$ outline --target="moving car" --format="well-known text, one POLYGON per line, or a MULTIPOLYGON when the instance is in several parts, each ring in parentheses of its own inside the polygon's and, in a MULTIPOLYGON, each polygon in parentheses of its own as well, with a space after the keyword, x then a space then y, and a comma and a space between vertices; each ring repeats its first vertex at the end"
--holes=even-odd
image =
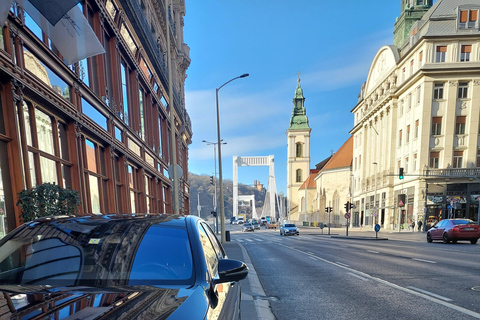
POLYGON ((254 226, 254 229, 259 230, 260 230, 260 226, 258 222, 255 220, 250 223, 254 226))
POLYGON ((469 219, 445 219, 440 221, 430 229, 427 232, 427 242, 431 242, 434 240, 441 240, 445 243, 450 243, 451 240, 454 244, 459 240, 466 240, 471 242, 471 244, 476 244, 480 236, 480 226, 473 221, 469 219))
POLYGON ((224 250, 214 233, 205 221, 195 216, 162 215, 108 215, 73 217, 47 217, 28 222, 6 235, 0 242, 0 297, 2 308, 2 319, 28 319, 33 317, 44 319, 189 319, 240 319, 240 280, 247 276, 248 268, 243 262, 228 259, 224 250))
POLYGON ((277 225, 275 221, 269 220, 271 221, 267 221, 266 225, 266 229, 276 229, 277 227, 277 225))
POLYGON ((254 230, 255 230, 253 225, 250 223, 246 223, 244 224, 243 224, 242 228, 242 232, 246 232, 250 231, 254 232, 254 230))
POLYGON ((299 233, 298 229, 295 224, 289 223, 285 223, 281 226, 280 231, 280 235, 285 235, 283 236, 292 235, 299 235, 299 233))

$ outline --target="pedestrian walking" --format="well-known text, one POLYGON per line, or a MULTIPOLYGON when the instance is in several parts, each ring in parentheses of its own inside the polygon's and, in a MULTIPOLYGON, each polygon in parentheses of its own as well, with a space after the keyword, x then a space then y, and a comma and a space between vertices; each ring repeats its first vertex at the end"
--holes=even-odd
POLYGON ((422 224, 423 224, 421 220, 419 220, 418 223, 418 230, 419 232, 422 231, 422 224))
POLYGON ((412 219, 411 225, 412 233, 414 231, 415 227, 415 223, 412 219))

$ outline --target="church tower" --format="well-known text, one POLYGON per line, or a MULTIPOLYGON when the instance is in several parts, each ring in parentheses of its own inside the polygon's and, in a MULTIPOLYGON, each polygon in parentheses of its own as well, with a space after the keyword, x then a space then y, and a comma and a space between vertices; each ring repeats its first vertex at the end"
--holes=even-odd
POLYGON ((401 0, 401 4, 400 17, 398 17, 394 25, 394 45, 400 49, 408 38, 410 34, 410 29, 415 22, 421 19, 424 14, 428 11, 433 4, 433 0, 401 0))
POLYGON ((290 220, 299 220, 298 190, 309 175, 310 169, 310 135, 311 129, 309 125, 304 104, 305 100, 302 89, 300 85, 300 78, 298 81, 293 100, 293 109, 289 127, 287 131, 287 205, 288 214, 287 218, 290 220))

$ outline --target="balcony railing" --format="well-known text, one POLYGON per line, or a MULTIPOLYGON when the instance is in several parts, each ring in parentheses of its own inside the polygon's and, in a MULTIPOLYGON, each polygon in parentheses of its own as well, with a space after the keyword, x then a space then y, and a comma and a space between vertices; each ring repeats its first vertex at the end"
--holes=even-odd
POLYGON ((427 177, 460 177, 458 178, 464 177, 468 178, 469 177, 480 177, 480 168, 449 168, 445 169, 430 169, 424 170, 424 176, 427 177))

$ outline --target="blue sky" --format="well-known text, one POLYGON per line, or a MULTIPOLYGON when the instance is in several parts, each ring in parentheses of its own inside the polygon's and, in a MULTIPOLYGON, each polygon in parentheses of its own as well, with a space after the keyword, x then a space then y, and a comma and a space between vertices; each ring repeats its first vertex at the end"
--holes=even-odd
MULTIPOLYGON (((250 77, 234 80, 219 91, 221 138, 228 143, 222 147, 223 179, 233 179, 233 156, 275 156, 276 191, 286 193, 287 151, 287 140, 286 135, 293 107, 292 101, 297 83, 297 73, 300 72, 301 84, 306 100, 305 105, 311 129, 311 168, 338 150, 348 138, 353 125, 353 116, 350 112, 356 104, 361 85, 366 80, 372 60, 381 46, 393 44, 393 25, 400 12, 400 0, 341 1, 307 0, 300 1, 284 0, 186 0, 186 11, 184 31, 184 41, 190 48, 191 63, 187 71, 187 77, 185 85, 187 110, 192 120, 193 140, 189 150, 189 171, 196 174, 214 175, 213 146, 206 145, 202 140, 217 142, 215 98, 215 90, 225 82, 244 73, 249 73, 250 77)), ((268 180, 268 167, 239 167, 238 179, 240 183, 252 185, 256 179, 266 185, 268 180)))

